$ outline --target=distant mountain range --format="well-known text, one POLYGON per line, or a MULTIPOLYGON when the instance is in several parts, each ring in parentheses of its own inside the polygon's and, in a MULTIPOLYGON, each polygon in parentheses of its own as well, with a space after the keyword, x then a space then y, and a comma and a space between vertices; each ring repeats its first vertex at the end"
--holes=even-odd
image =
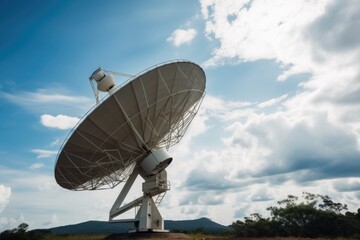
MULTIPOLYGON (((121 233, 125 233, 134 225, 131 223, 118 223, 103 221, 88 221, 82 223, 76 224, 57 227, 48 229, 50 231, 55 234, 104 234, 121 233)), ((172 231, 186 232, 193 231, 199 229, 212 233, 220 233, 224 232, 230 228, 214 222, 207 218, 199 218, 201 219, 189 220, 175 221, 169 220, 165 220, 165 229, 172 231)))

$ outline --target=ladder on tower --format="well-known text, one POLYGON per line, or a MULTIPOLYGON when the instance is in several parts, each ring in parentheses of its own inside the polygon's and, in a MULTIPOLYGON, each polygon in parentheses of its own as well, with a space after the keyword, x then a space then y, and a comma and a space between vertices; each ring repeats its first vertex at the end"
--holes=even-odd
POLYGON ((155 201, 155 205, 158 206, 159 206, 163 199, 166 194, 166 191, 165 191, 161 193, 157 196, 157 197, 155 201))

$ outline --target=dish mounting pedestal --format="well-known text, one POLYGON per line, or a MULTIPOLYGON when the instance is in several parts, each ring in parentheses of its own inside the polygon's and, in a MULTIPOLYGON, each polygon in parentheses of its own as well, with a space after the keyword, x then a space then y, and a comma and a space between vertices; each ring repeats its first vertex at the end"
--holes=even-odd
MULTIPOLYGON (((157 173, 153 174, 149 174, 145 166, 149 165, 149 161, 158 160, 160 155, 155 152, 150 154, 149 157, 144 160, 145 163, 136 168, 130 176, 112 207, 109 216, 109 221, 114 222, 134 222, 136 229, 130 232, 167 232, 169 231, 164 229, 164 220, 156 206, 161 202, 159 201, 154 202, 153 197, 158 195, 162 197, 170 189, 170 185, 167 179, 167 173, 165 169, 161 170, 157 173), (143 196, 138 198, 127 204, 121 206, 125 198, 139 174, 145 181, 142 185, 143 196), (140 207, 134 219, 115 220, 116 217, 129 210, 139 206, 140 207)), ((164 157, 157 166, 164 165, 164 162, 170 158, 164 157)), ((154 173, 155 166, 151 171, 154 173)), ((165 168, 168 164, 166 164, 165 168)))

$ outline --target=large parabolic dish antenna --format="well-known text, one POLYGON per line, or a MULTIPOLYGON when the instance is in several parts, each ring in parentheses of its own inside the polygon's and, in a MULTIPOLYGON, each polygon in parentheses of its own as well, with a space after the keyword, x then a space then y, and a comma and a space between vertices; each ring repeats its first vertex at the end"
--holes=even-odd
POLYGON ((58 155, 55 168, 55 179, 61 187, 72 190, 92 190, 108 188, 113 188, 121 182, 126 182, 110 212, 109 219, 113 221, 115 217, 134 207, 140 207, 134 219, 126 219, 135 223, 135 231, 164 231, 163 220, 156 206, 170 187, 165 169, 173 159, 167 155, 166 149, 179 142, 198 110, 204 95, 206 79, 204 71, 198 65, 188 61, 173 61, 156 66, 133 77, 120 87, 115 87, 114 77, 111 73, 100 68, 91 75, 90 79, 96 82, 98 91, 106 91, 110 94, 99 102, 89 111, 72 131, 64 143, 58 155), (139 174, 145 181, 142 186, 143 196, 125 205, 121 206, 130 188, 139 174), (157 196, 154 202, 153 196, 157 196))

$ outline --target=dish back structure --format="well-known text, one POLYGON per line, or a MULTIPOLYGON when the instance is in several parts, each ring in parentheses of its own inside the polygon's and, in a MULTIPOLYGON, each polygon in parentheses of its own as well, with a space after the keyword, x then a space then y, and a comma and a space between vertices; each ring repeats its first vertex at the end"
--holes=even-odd
MULTIPOLYGON (((204 71, 197 64, 187 61, 174 61, 158 65, 133 77, 126 83, 109 91, 109 95, 91 109, 74 128, 65 141, 58 155, 55 168, 55 179, 61 187, 72 190, 92 190, 108 188, 113 188, 120 183, 128 180, 129 176, 135 172, 141 172, 141 176, 145 179, 154 174, 146 173, 139 167, 151 153, 160 149, 167 149, 180 141, 193 118, 196 114, 205 93, 205 84, 206 80, 204 71)), ((154 196, 162 191, 144 191, 144 195, 154 196)), ((171 162, 172 158, 161 169, 162 170, 171 162)), ((166 181, 166 171, 160 178, 164 176, 166 181)))
POLYGON ((193 63, 177 61, 161 65, 136 76, 100 103, 85 116, 74 129, 63 146, 57 159, 55 170, 55 177, 58 184, 64 188, 74 190, 92 190, 104 188, 112 188, 121 182, 125 181, 135 165, 145 157, 150 149, 159 148, 168 148, 180 141, 191 121, 197 112, 205 91, 205 74, 199 66, 193 63))

